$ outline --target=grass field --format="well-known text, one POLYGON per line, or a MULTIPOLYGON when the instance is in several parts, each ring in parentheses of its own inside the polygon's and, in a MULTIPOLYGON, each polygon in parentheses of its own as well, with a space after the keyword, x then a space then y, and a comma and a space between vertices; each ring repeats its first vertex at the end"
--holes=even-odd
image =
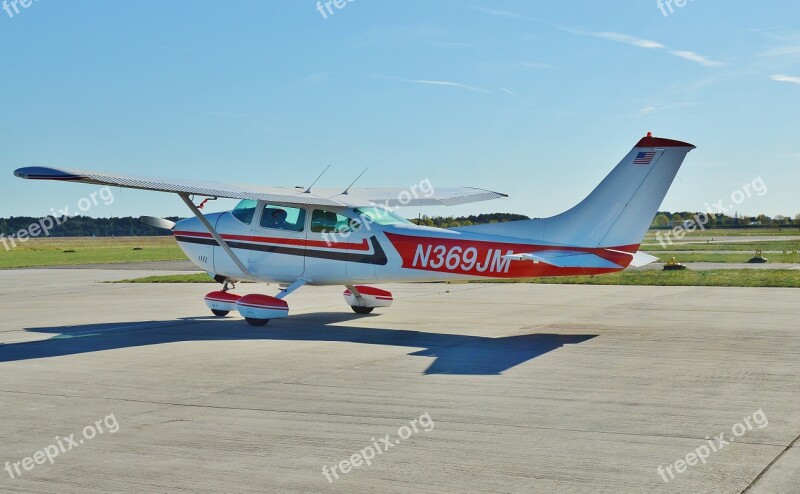
POLYGON ((762 241, 758 242, 730 243, 700 243, 674 244, 662 246, 659 244, 643 244, 642 249, 649 252, 665 251, 684 250, 700 251, 717 250, 753 252, 760 250, 786 251, 790 252, 795 251, 800 251, 800 238, 799 240, 766 242, 762 241))
MULTIPOLYGON (((686 253, 663 251, 649 251, 648 253, 659 258, 663 261, 668 261, 671 257, 675 257, 677 261, 684 263, 699 262, 740 263, 745 263, 754 256, 755 251, 722 253, 710 252, 698 252, 686 253)), ((767 259, 770 263, 800 263, 800 254, 764 253, 763 257, 767 259)))
MULTIPOLYGON (((704 230, 696 230, 692 232, 686 232, 686 238, 720 237, 735 236, 800 236, 800 228, 794 227, 792 228, 767 228, 761 229, 747 228, 729 229, 713 228, 704 230)), ((654 241, 658 232, 664 235, 670 230, 662 229, 657 230, 651 230, 646 234, 645 241, 654 241)))
POLYGON ((507 282, 549 284, 611 285, 668 286, 699 286, 722 287, 783 287, 800 288, 800 270, 755 270, 669 271, 653 270, 655 271, 629 271, 592 277, 586 276, 543 278, 524 280, 512 280, 507 282))
MULTIPOLYGON (((654 271, 632 271, 591 277, 587 276, 541 278, 514 280, 494 280, 490 282, 505 283, 572 284, 591 285, 628 285, 651 286, 702 286, 725 287, 783 287, 800 288, 800 270, 749 270, 675 271, 669 272, 656 270, 654 271)), ((199 274, 154 276, 118 281, 113 283, 215 283, 206 273, 199 274)))
POLYGON ((194 273, 192 274, 170 275, 157 275, 140 278, 128 279, 111 282, 109 283, 143 283, 154 284, 177 283, 218 283, 206 273, 194 273))
POLYGON ((182 260, 186 258, 173 237, 118 237, 114 238, 36 238, 7 251, 0 246, 0 269, 31 267, 131 262, 182 260))

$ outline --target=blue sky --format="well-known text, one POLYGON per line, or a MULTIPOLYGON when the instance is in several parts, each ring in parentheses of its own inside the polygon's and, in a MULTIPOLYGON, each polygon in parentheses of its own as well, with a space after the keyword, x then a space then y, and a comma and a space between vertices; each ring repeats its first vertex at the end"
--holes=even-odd
MULTIPOLYGON (((729 197, 760 176, 769 192, 746 200, 736 208, 743 214, 800 214, 797 186, 800 181, 800 4, 790 1, 727 3, 693 0, 665 16, 654 1, 571 2, 410 0, 398 2, 355 0, 323 18, 315 0, 122 2, 37 0, 11 17, 0 9, 0 216, 49 214, 52 209, 74 204, 91 192, 91 186, 22 181, 11 175, 20 166, 46 165, 134 174, 290 186, 309 184, 329 162, 334 165, 320 184, 345 187, 368 165, 360 186, 410 186, 428 177, 435 186, 478 186, 511 194, 511 199, 448 209, 407 209, 406 216, 506 211, 542 217, 566 210, 585 196, 647 131, 696 144, 662 208, 672 210, 696 210, 729 197)), ((90 209, 91 216, 189 215, 177 196, 115 189, 115 203, 90 209)), ((228 208, 229 201, 219 201, 210 210, 228 208)))

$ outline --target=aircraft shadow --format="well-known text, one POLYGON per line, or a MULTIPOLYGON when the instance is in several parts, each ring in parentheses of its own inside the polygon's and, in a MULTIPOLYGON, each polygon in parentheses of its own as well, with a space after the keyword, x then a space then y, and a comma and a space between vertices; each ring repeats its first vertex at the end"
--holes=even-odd
POLYGON ((598 335, 530 334, 497 338, 395 329, 355 327, 345 325, 348 321, 368 319, 375 316, 335 313, 296 314, 284 320, 273 321, 267 327, 252 327, 239 319, 221 319, 206 317, 172 320, 39 328, 27 328, 31 332, 56 334, 51 339, 37 341, 0 344, 0 363, 55 357, 166 343, 193 341, 239 341, 252 340, 349 342, 354 343, 408 347, 415 350, 408 355, 435 358, 424 374, 494 375, 569 344, 579 344, 598 335))

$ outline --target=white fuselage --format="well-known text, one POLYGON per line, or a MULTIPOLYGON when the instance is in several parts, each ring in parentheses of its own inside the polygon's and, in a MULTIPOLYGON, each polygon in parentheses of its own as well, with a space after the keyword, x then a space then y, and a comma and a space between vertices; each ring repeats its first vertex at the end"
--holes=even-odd
POLYGON ((301 278, 314 285, 346 285, 360 283, 404 282, 504 278, 517 278, 581 274, 596 274, 613 271, 608 269, 571 269, 505 258, 511 254, 552 248, 552 244, 510 237, 418 226, 411 223, 378 224, 349 207, 326 207, 324 212, 312 207, 269 205, 259 201, 250 215, 235 211, 206 215, 207 219, 248 269, 249 274, 243 274, 236 264, 211 236, 196 218, 180 221, 173 230, 180 246, 189 258, 204 271, 233 280, 248 280, 264 282, 292 283, 301 278), (290 228, 275 226, 269 214, 280 208, 290 209, 295 221, 290 228), (324 219, 335 215, 341 220, 334 226, 332 220, 326 224, 324 219))

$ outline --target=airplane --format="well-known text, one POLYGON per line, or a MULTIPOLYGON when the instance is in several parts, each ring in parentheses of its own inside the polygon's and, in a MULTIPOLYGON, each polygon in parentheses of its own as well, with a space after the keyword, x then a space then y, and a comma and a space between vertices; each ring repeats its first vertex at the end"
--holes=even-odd
POLYGON ((648 132, 585 199, 572 208, 553 217, 442 229, 418 225, 393 212, 400 206, 457 205, 507 197, 501 193, 475 188, 434 189, 423 185, 409 189, 335 189, 300 188, 265 187, 185 180, 166 180, 46 167, 25 167, 13 172, 22 179, 63 181, 174 193, 179 196, 195 216, 176 222, 143 216, 144 223, 171 230, 180 248, 192 262, 224 286, 203 298, 215 316, 224 317, 236 310, 252 326, 262 326, 289 313, 286 297, 304 285, 342 285, 344 301, 359 315, 392 305, 393 293, 371 285, 392 282, 434 282, 607 274, 658 260, 637 250, 688 152, 696 147, 689 143, 651 136, 648 132), (239 199, 238 205, 230 211, 204 215, 192 197, 239 199), (281 291, 274 295, 252 294, 241 296, 232 291, 238 281, 277 283, 281 291))

